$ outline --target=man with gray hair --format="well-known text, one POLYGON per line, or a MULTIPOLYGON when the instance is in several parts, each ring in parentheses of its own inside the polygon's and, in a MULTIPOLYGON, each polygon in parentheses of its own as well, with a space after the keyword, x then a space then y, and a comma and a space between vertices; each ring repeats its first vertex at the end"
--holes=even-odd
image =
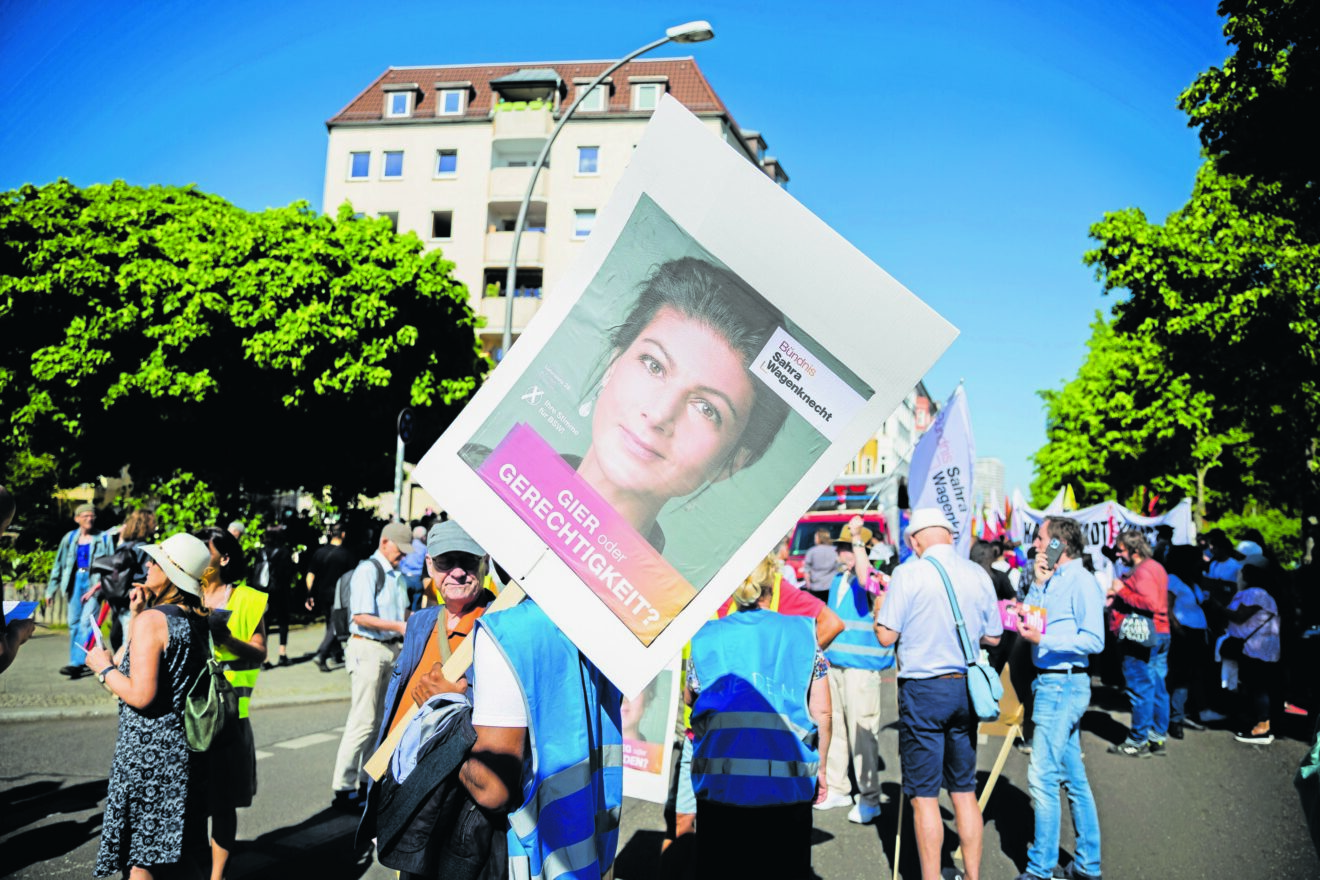
POLYGON ((351 704, 336 759, 333 778, 333 808, 353 812, 360 811, 368 777, 362 766, 378 733, 386 689, 406 631, 407 603, 406 591, 398 577, 397 566, 412 538, 411 529, 398 522, 385 525, 381 534, 377 551, 354 570, 349 589, 350 636, 345 648, 345 665, 351 682, 351 704))
POLYGON ((996 646, 1003 632, 993 585, 985 569, 957 554, 949 521, 937 507, 913 510, 906 537, 916 556, 894 570, 886 596, 876 615, 875 628, 881 646, 896 646, 899 692, 899 742, 904 794, 911 800, 923 880, 938 880, 944 828, 938 801, 941 786, 950 792, 968 880, 978 879, 982 848, 983 823, 976 796, 976 749, 978 721, 971 709, 967 681, 967 665, 949 594, 955 597, 971 645, 996 646))
POLYGON ((75 679, 92 674, 85 665, 85 644, 92 634, 95 616, 100 604, 94 597, 100 588, 100 574, 91 571, 92 562, 113 552, 109 537, 95 529, 96 509, 91 503, 84 503, 75 508, 74 519, 78 527, 64 535, 59 544, 44 598, 49 602, 59 593, 67 598, 67 619, 70 636, 69 664, 59 670, 62 674, 75 679))

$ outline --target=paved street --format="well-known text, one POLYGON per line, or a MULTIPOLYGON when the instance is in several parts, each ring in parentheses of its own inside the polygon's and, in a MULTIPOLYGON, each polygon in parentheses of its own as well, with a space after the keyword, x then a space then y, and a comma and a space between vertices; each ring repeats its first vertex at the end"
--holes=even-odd
MULTIPOLYGON (((1243 747, 1224 731, 1192 732, 1167 757, 1136 761, 1104 754, 1104 747, 1123 733, 1124 713, 1103 711, 1111 693, 1097 690, 1098 707, 1087 714, 1084 747, 1101 814, 1107 878, 1320 877, 1320 866, 1303 827, 1291 778, 1304 747, 1299 739, 1282 738, 1271 747, 1243 747)), ((306 663, 262 674, 252 719, 259 755, 260 790, 253 808, 239 812, 240 842, 230 877, 392 878, 392 872, 358 858, 351 848, 354 820, 329 811, 329 773, 348 702, 331 698, 336 687, 348 691, 343 673, 324 675, 306 663)), ((0 847, 4 872, 21 878, 90 877, 99 834, 99 820, 115 734, 115 718, 108 714, 10 722, 13 717, 37 718, 37 708, 14 692, 20 679, 0 678, 0 780, 0 847)), ((885 729, 887 811, 874 828, 850 825, 843 809, 816 815, 814 866, 828 880, 889 877, 898 797, 895 730, 885 729)), ((987 810, 985 877, 1013 878, 1023 864, 1032 826, 1024 756, 1013 752, 987 810)), ((662 825, 659 806, 628 800, 616 877, 631 880, 652 878, 662 825)), ((64 688, 63 712, 73 712, 70 688, 95 697, 95 682, 66 682, 43 659, 59 656, 61 639, 51 634, 26 646, 12 672, 43 679, 56 695, 64 688)), ((914 879, 918 873, 908 811, 900 876, 914 879)), ((290 655, 298 656, 316 641, 313 631, 295 632, 290 655)), ((1000 741, 992 739, 981 748, 981 766, 988 771, 1000 741)), ((885 706, 894 706, 894 684, 885 684, 885 706)))

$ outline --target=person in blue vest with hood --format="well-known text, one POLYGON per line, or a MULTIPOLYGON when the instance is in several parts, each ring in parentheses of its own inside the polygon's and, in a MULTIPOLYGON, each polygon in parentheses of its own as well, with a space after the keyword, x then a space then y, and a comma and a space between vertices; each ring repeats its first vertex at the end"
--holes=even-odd
POLYGON ((734 876, 797 878, 814 877, 811 866, 812 805, 824 791, 824 770, 819 756, 828 750, 830 738, 830 701, 826 660, 817 646, 812 620, 767 611, 779 560, 768 556, 734 593, 738 612, 706 624, 693 638, 684 699, 692 706, 693 751, 692 780, 697 802, 697 876, 723 877, 734 876), (729 845, 745 836, 749 827, 757 830, 754 846, 729 845))
MULTIPOLYGON (((561 878, 565 880, 599 880, 611 869, 617 848, 623 793, 623 749, 620 692, 529 597, 513 608, 485 615, 476 621, 470 683, 475 742, 458 770, 458 779, 479 806, 495 814, 508 811, 508 867, 511 880, 561 878)), ((421 678, 415 696, 467 691, 467 682, 445 680, 440 663, 421 678)))

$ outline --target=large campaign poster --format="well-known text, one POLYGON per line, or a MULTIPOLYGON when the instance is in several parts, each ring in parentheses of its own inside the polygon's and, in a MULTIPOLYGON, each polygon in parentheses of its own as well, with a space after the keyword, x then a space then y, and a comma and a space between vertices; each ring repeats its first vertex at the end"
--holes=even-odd
POLYGON ((957 334, 951 326, 806 210, 675 101, 666 98, 655 115, 579 258, 547 294, 536 319, 416 470, 419 481, 482 544, 626 695, 634 695, 649 682, 830 482, 957 334))

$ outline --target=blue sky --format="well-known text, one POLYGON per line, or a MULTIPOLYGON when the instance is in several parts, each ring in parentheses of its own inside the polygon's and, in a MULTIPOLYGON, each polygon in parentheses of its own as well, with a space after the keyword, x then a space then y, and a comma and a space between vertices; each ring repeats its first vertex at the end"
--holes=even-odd
MULTIPOLYGON (((137 184, 195 184, 253 210, 305 199, 320 208, 326 143, 324 123, 388 65, 616 58, 682 21, 704 17, 715 27, 714 41, 655 55, 692 54, 741 126, 761 131, 791 177, 789 192, 960 328, 963 334, 927 377, 938 399, 965 379, 979 454, 1003 459, 1009 486, 1029 487, 1031 454, 1045 441, 1039 388, 1054 387, 1077 372, 1094 312, 1110 306, 1081 257, 1090 245, 1086 230, 1106 212, 1136 205, 1159 219, 1186 201, 1199 160, 1197 139, 1174 102, 1198 72, 1228 55, 1211 0, 898 3, 893 0, 807 5, 780 1, 658 4, 520 3, 489 4, 290 2, 173 3, 0 1, 0 190, 65 177, 81 185, 121 178, 137 184)), ((829 266, 821 266, 822 290, 809 293, 845 320, 859 320, 850 291, 830 289, 829 266)))

